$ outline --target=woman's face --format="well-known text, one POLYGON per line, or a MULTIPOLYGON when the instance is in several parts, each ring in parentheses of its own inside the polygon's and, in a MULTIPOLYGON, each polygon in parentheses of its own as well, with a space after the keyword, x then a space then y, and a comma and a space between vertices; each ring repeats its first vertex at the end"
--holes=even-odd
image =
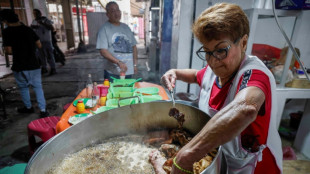
POLYGON ((204 51, 209 52, 213 52, 214 55, 218 55, 225 54, 225 50, 227 53, 227 57, 220 60, 211 55, 206 54, 206 55, 211 57, 207 58, 207 62, 210 67, 217 76, 221 79, 228 79, 236 72, 240 65, 243 59, 245 54, 244 53, 246 48, 247 36, 246 34, 245 36, 235 41, 231 41, 228 37, 222 37, 222 39, 218 40, 213 40, 203 45, 204 49, 204 51))

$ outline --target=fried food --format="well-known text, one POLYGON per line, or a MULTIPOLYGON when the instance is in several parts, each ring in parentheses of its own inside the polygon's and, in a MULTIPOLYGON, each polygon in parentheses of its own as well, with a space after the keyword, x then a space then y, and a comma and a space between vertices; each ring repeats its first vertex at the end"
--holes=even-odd
POLYGON ((179 110, 175 108, 171 108, 169 112, 169 116, 171 116, 175 118, 177 120, 178 124, 178 128, 181 129, 183 128, 183 125, 185 121, 185 117, 184 119, 185 115, 183 113, 179 112, 179 110))
POLYGON ((209 166, 210 166, 217 153, 217 149, 214 149, 198 162, 195 162, 193 165, 193 170, 194 174, 198 174, 202 172, 209 166))

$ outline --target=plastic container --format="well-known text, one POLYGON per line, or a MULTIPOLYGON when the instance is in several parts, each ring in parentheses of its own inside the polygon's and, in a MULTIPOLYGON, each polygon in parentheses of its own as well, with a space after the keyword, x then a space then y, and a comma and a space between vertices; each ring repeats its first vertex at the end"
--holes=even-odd
POLYGON ((103 106, 100 107, 96 109, 98 110, 94 111, 90 111, 94 114, 98 114, 106 111, 112 109, 117 108, 117 107, 103 106))
MULTIPOLYGON (((120 101, 120 106, 131 105, 131 104, 135 104, 139 102, 138 99, 134 98, 130 98, 132 99, 125 99, 120 101)), ((118 107, 118 103, 119 99, 109 99, 108 101, 107 99, 106 106, 111 107, 118 107)))
POLYGON ((135 89, 135 91, 133 92, 138 93, 144 95, 158 95, 159 93, 159 89, 156 87, 148 87, 146 88, 141 88, 135 89))
POLYGON ((76 106, 77 113, 81 114, 82 113, 85 111, 85 106, 83 100, 79 100, 76 106))
POLYGON ((112 93, 108 93, 107 95, 107 99, 120 98, 122 98, 134 96, 134 92, 116 92, 112 93))
POLYGON ((92 79, 91 74, 88 74, 88 78, 86 84, 86 98, 91 98, 93 87, 92 79))
POLYGON ((97 85, 97 86, 99 90, 100 96, 106 96, 108 93, 109 86, 103 85, 97 85))
POLYGON ((100 94, 99 90, 97 86, 97 84, 98 83, 94 82, 92 94, 92 107, 95 107, 99 101, 100 94))
POLYGON ((101 96, 100 99, 100 104, 101 106, 105 106, 106 105, 107 97, 108 96, 101 96))
POLYGON ((114 79, 113 84, 118 83, 124 84, 128 84, 133 82, 137 80, 138 79, 114 79))
POLYGON ((162 100, 162 97, 159 95, 150 95, 152 96, 145 95, 147 96, 142 96, 141 102, 144 103, 153 101, 162 100))
POLYGON ((105 79, 103 83, 103 85, 108 86, 110 86, 110 83, 108 79, 105 79))
POLYGON ((108 91, 110 92, 108 93, 112 93, 113 98, 114 96, 115 95, 117 94, 115 93, 122 92, 134 92, 134 87, 115 87, 112 85, 111 85, 108 91))

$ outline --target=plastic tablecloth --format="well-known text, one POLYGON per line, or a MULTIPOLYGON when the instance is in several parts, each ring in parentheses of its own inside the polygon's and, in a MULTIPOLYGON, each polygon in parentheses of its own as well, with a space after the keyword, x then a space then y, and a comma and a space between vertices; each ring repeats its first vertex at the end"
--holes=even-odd
MULTIPOLYGON (((68 108, 62 115, 60 121, 57 123, 56 128, 56 132, 57 134, 63 131, 71 126, 71 125, 68 121, 70 117, 75 115, 79 113, 76 112, 76 107, 72 105, 73 101, 70 106, 68 108)), ((168 100, 169 98, 166 92, 162 86, 156 84, 145 82, 136 82, 135 84, 135 88, 155 87, 157 87, 159 90, 159 94, 162 98, 162 100, 168 100)), ((83 89, 74 100, 81 98, 85 98, 86 96, 86 89, 83 89)), ((85 109, 85 112, 83 113, 90 113, 90 109, 85 109)), ((96 110, 96 108, 100 107, 99 103, 98 105, 91 109, 96 110)))

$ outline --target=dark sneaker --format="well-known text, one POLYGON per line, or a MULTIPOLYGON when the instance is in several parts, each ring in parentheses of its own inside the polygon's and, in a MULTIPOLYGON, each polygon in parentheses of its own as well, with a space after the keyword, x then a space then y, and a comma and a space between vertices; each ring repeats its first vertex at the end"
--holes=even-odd
POLYGON ((41 110, 40 114, 40 118, 48 117, 49 115, 49 113, 47 111, 43 112, 41 110))
POLYGON ((51 76, 55 74, 57 74, 56 69, 51 69, 50 74, 49 72, 49 76, 51 76))
POLYGON ((24 107, 22 108, 20 108, 16 110, 20 113, 34 113, 34 108, 32 107, 28 109, 29 108, 24 107))
POLYGON ((41 74, 44 74, 48 72, 49 71, 45 68, 41 68, 41 74))

